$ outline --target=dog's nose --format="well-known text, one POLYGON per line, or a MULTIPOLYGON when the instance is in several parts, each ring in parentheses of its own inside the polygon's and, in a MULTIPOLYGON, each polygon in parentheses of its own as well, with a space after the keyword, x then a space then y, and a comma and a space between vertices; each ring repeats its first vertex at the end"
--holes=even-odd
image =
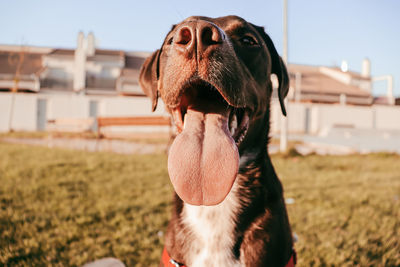
POLYGON ((214 24, 204 21, 202 21, 197 24, 196 34, 197 32, 198 48, 199 52, 202 52, 206 50, 210 46, 222 44, 223 41, 225 36, 222 30, 214 24))
POLYGON ((177 33, 175 38, 174 39, 174 43, 179 47, 186 48, 192 45, 193 44, 192 39, 193 41, 193 35, 194 30, 188 25, 180 28, 177 33))
POLYGON ((223 43, 225 39, 225 35, 223 31, 216 25, 207 21, 189 21, 180 27, 177 32, 173 40, 175 48, 180 51, 185 53, 189 56, 193 55, 193 53, 197 53, 200 57, 207 49, 213 46, 217 46, 223 43))

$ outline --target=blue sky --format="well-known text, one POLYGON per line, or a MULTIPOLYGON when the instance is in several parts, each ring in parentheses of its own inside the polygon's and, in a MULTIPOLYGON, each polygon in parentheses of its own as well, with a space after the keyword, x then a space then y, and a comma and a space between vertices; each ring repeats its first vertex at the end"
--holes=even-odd
MULTIPOLYGON (((232 14, 239 15, 255 24, 263 26, 274 41, 278 51, 282 52, 282 0, 266 0, 262 1, 252 0, 212 0, 191 1, 169 0, 162 1, 84 0, 54 1, 42 0, 0 0, 0 44, 15 44, 73 48, 76 44, 76 36, 79 31, 93 31, 101 48, 148 51, 152 51, 158 48, 171 25, 191 15, 202 15, 214 17, 232 14)), ((342 60, 347 60, 350 70, 360 71, 362 58, 368 57, 371 61, 371 71, 374 76, 391 74, 395 77, 394 86, 396 95, 400 97, 400 0, 289 0, 289 62, 312 65, 340 65, 342 60)), ((375 94, 384 94, 385 82, 380 82, 375 85, 375 94)))

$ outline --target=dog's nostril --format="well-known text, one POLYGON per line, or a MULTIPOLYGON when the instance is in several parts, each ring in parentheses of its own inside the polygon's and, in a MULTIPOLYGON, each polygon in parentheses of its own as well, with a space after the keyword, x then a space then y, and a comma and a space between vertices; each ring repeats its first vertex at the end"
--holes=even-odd
POLYGON ((209 45, 220 44, 224 41, 224 37, 222 32, 216 27, 212 25, 208 25, 203 28, 202 28, 200 33, 201 33, 200 37, 203 44, 208 46, 209 45))
POLYGON ((190 29, 186 27, 185 27, 181 29, 180 29, 177 40, 176 41, 177 44, 186 45, 191 42, 192 36, 190 29))
POLYGON ((208 27, 206 28, 204 28, 202 32, 201 38, 203 43, 207 44, 211 44, 213 40, 212 39, 212 34, 213 34, 211 29, 208 27))
POLYGON ((206 27, 202 29, 201 36, 202 43, 208 45, 217 44, 221 42, 222 40, 221 36, 217 28, 206 27))

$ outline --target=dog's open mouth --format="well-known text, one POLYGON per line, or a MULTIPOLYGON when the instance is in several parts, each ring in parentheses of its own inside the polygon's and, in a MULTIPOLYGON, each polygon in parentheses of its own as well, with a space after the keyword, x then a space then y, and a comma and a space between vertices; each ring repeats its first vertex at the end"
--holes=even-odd
MULTIPOLYGON (((239 145, 243 140, 247 132, 249 121, 249 111, 245 108, 236 108, 228 104, 228 103, 214 86, 202 80, 198 79, 186 84, 183 95, 181 97, 181 101, 180 105, 172 110, 172 113, 174 121, 179 133, 182 132, 185 127, 185 116, 187 113, 188 109, 194 109, 202 105, 206 108, 207 105, 212 106, 219 106, 226 109, 229 114, 228 129, 236 144, 239 145)), ((209 112, 213 112, 212 107, 211 107, 209 112)))
POLYGON ((176 191, 183 201, 195 205, 215 205, 223 201, 231 189, 237 174, 239 162, 238 146, 245 137, 249 122, 249 116, 246 108, 235 108, 228 103, 215 87, 204 81, 198 79, 188 82, 183 89, 179 106, 172 110, 173 117, 179 133, 171 147, 168 162, 168 168, 171 180, 176 191))

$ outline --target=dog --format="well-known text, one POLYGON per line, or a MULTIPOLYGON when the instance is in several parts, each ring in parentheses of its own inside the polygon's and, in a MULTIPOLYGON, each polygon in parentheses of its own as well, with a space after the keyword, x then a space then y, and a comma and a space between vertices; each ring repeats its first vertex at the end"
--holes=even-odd
POLYGON ((172 27, 161 47, 146 59, 141 69, 139 81, 144 93, 150 97, 153 111, 157 108, 157 98, 161 97, 176 126, 178 133, 170 148, 168 158, 168 172, 175 191, 173 212, 165 237, 165 246, 160 266, 294 266, 295 262, 292 235, 284 200, 282 186, 275 172, 268 154, 270 104, 272 89, 271 74, 275 74, 279 82, 278 93, 282 113, 286 116, 284 100, 288 92, 289 80, 286 68, 273 43, 262 27, 256 26, 237 16, 228 16, 216 18, 193 16, 172 27))

